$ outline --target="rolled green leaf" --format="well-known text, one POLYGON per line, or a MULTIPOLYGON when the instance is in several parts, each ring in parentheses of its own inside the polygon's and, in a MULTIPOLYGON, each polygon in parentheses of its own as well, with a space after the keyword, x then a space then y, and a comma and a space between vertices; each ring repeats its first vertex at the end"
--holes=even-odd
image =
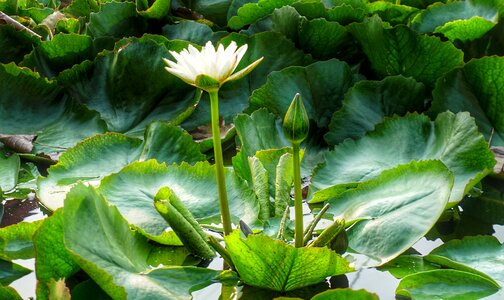
POLYGON ((331 243, 345 227, 345 221, 342 219, 336 219, 330 226, 323 230, 321 234, 310 244, 309 243, 309 247, 324 247, 331 244, 331 243))
POLYGON ((184 205, 183 203, 169 187, 162 187, 155 196, 154 202, 155 208, 168 223, 191 254, 195 255, 204 259, 210 259, 216 256, 214 252, 207 242, 208 238, 190 212, 184 205))

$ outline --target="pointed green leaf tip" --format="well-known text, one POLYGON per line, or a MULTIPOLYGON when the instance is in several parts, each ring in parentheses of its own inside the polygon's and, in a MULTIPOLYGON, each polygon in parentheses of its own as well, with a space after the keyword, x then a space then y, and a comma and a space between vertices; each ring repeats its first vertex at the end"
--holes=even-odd
POLYGON ((295 144, 299 144, 307 137, 309 129, 309 119, 306 110, 299 93, 297 93, 294 97, 285 116, 283 123, 283 130, 287 138, 291 143, 295 144))

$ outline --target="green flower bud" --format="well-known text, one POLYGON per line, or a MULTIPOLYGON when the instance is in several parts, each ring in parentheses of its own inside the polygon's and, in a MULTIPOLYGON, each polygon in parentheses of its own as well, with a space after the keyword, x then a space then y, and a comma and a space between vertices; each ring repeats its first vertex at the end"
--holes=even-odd
POLYGON ((309 118, 299 93, 297 93, 292 101, 283 121, 283 130, 287 138, 291 143, 295 144, 299 144, 307 137, 309 130, 309 118))

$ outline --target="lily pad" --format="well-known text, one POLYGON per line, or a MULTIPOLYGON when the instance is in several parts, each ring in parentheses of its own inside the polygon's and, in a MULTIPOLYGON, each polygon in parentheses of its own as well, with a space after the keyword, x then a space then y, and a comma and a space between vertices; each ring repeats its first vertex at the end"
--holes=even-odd
POLYGON ((492 145, 497 146, 504 146, 504 111, 502 101, 504 94, 500 86, 504 85, 504 78, 501 73, 504 68, 504 57, 491 56, 478 59, 474 59, 467 63, 463 68, 457 69, 447 74, 436 83, 436 87, 433 92, 434 99, 432 103, 431 112, 434 114, 449 110, 453 112, 466 111, 470 112, 475 119, 480 131, 484 134, 488 141, 492 135, 492 145))
POLYGON ((33 234, 42 223, 41 219, 40 221, 28 222, 22 222, 2 228, 0 230, 0 259, 7 260, 34 258, 34 250, 32 238, 33 234))
MULTIPOLYGON (((14 281, 32 272, 32 270, 26 268, 10 261, 7 261, 0 259, 0 284, 4 286, 8 285, 14 281)), ((5 299, 12 299, 10 298, 2 298, 5 299)), ((0 291, 0 296, 2 295, 0 291)))
POLYGON ((422 11, 412 20, 411 25, 413 29, 423 33, 429 32, 442 33, 448 38, 453 41, 457 39, 464 41, 471 40, 482 37, 487 32, 498 22, 499 10, 504 3, 502 0, 473 0, 469 1, 458 1, 447 3, 438 3, 431 5, 426 9, 422 11))
POLYGON ((206 159, 199 149, 199 145, 192 141, 191 136, 179 127, 161 122, 154 122, 147 128, 143 141, 137 138, 133 138, 117 133, 111 133, 93 136, 64 153, 57 164, 49 168, 47 177, 38 179, 38 197, 47 208, 54 210, 62 206, 66 194, 74 184, 80 181, 93 185, 98 185, 101 179, 109 174, 117 172, 127 165, 136 160, 142 161, 154 158, 160 162, 171 163, 179 163, 183 161, 191 163, 206 159))
POLYGON ((347 26, 347 28, 360 43, 374 70, 379 76, 383 77, 393 75, 403 75, 407 77, 411 76, 417 80, 424 83, 428 86, 433 86, 436 80, 444 74, 457 67, 463 65, 463 52, 458 49, 451 43, 447 42, 443 42, 437 37, 422 35, 403 25, 399 25, 393 28, 384 28, 384 25, 378 16, 374 16, 361 23, 354 23, 347 26))
MULTIPOLYGON (((169 41, 162 37, 145 36, 139 39, 134 38, 122 41, 116 45, 115 51, 103 51, 95 58, 94 62, 86 61, 62 72, 59 77, 59 81, 77 101, 98 112, 107 125, 109 131, 120 132, 131 132, 139 136, 150 122, 158 120, 169 121, 174 120, 195 104, 195 91, 176 77, 165 71, 162 57, 169 57, 168 50, 178 51, 187 46, 187 42, 179 41, 169 41)), ((122 3, 115 2, 111 4, 126 4, 130 2, 122 3)))
POLYGON ((362 289, 361 290, 343 289, 332 289, 334 290, 329 290, 318 294, 311 298, 311 300, 325 300, 338 299, 359 300, 377 300, 380 298, 376 294, 368 292, 362 289))
MULTIPOLYGON (((34 45, 40 44, 40 40, 38 38, 31 35, 26 31, 18 31, 14 26, 10 25, 2 25, 0 28, 0 63, 6 64, 12 62, 18 63, 22 61, 24 56, 32 51, 34 45)), ((8 12, 0 8, 1 11, 8 14, 8 12)))
POLYGON ((384 172, 375 179, 362 183, 356 188, 342 193, 327 202, 331 205, 327 212, 334 214, 334 219, 344 219, 347 224, 356 223, 347 230, 349 248, 353 251, 365 255, 369 258, 363 265, 370 266, 381 265, 393 259, 412 246, 431 229, 444 210, 449 197, 454 177, 440 161, 421 161, 399 166, 395 168, 384 172))
POLYGON ((425 258, 426 260, 445 266, 467 272, 472 272, 481 276, 488 276, 501 284, 504 284, 504 247, 495 237, 489 236, 468 236, 460 240, 452 240, 431 251, 425 258))
MULTIPOLYGON (((220 223, 220 214, 214 166, 206 162, 199 162, 192 166, 184 162, 179 165, 174 164, 169 166, 160 164, 153 160, 143 162, 136 162, 129 165, 116 174, 111 175, 102 180, 99 190, 109 202, 117 207, 126 220, 138 228, 149 237, 165 244, 162 235, 167 227, 166 222, 159 214, 154 207, 153 200, 158 191, 165 186, 170 187, 200 224, 220 223)), ((249 224, 253 223, 257 219, 259 208, 256 197, 246 184, 229 169, 225 169, 228 199, 232 220, 236 224, 240 219, 249 224)))
POLYGON ((325 164, 315 170, 310 188, 311 193, 337 185, 348 184, 362 182, 375 178, 383 171, 414 160, 440 159, 454 174, 455 180, 448 204, 448 208, 458 203, 471 188, 484 177, 492 171, 495 160, 482 135, 478 132, 473 118, 467 113, 454 114, 450 112, 445 112, 438 115, 434 122, 424 115, 410 114, 404 117, 393 117, 376 126, 375 130, 357 141, 347 140, 335 147, 334 151, 325 154, 325 164))
POLYGON ((236 30, 253 23, 263 17, 264 17, 273 12, 274 9, 277 8, 294 3, 297 0, 260 0, 256 3, 248 3, 244 5, 237 10, 237 15, 230 18, 228 22, 229 27, 236 30))
POLYGON ((115 207, 109 206, 104 198, 94 188, 78 184, 70 193, 65 202, 63 217, 65 244, 83 270, 110 296, 115 299, 121 298, 148 299, 162 298, 178 300, 183 299, 191 299, 191 292, 211 284, 219 278, 220 271, 194 267, 167 267, 152 269, 147 263, 148 256, 152 247, 145 237, 131 230, 128 224, 115 207))
POLYGON ((249 285, 280 291, 288 291, 318 283, 322 281, 329 276, 342 274, 353 271, 348 262, 338 254, 327 248, 296 248, 283 242, 264 235, 248 235, 247 239, 240 238, 240 231, 238 230, 225 237, 226 245, 240 278, 249 285))
POLYGON ((211 41, 215 45, 222 38, 229 33, 223 31, 215 32, 206 24, 200 23, 195 21, 187 20, 183 20, 176 24, 167 24, 162 28, 162 32, 164 36, 171 40, 184 40, 204 46, 208 41, 211 41))
POLYGON ((426 300, 436 298, 455 300, 465 300, 480 299, 493 294, 499 290, 499 286, 493 282, 485 278, 475 274, 461 271, 444 269, 445 270, 435 270, 417 273, 407 276, 401 280, 395 294, 403 296, 410 297, 414 299, 426 300))
MULTIPOLYGON (((273 13, 250 26, 247 32, 251 34, 259 32, 270 31, 280 32, 292 41, 307 53, 311 53, 313 57, 321 60, 333 58, 341 51, 347 41, 348 33, 345 27, 334 21, 329 21, 321 17, 314 19, 308 19, 307 17, 300 15, 298 11, 293 7, 289 6, 284 6, 274 10, 273 13)), ((322 8, 325 14, 325 8, 322 8)))
POLYGON ((90 35, 96 38, 105 37, 114 37, 118 38, 141 35, 147 27, 146 21, 137 14, 136 6, 135 3, 129 2, 119 2, 111 1, 99 5, 100 8, 98 13, 91 12, 90 15, 88 28, 90 35))
POLYGON ((329 144, 335 145, 343 141, 347 138, 355 139, 363 136, 366 132, 370 131, 387 116, 398 115, 404 115, 408 112, 420 112, 424 110, 425 92, 425 88, 423 84, 415 81, 413 78, 406 78, 400 75, 387 77, 381 81, 360 81, 350 88, 346 94, 343 101, 342 108, 333 114, 329 128, 330 131, 323 137, 329 144))
POLYGON ((66 147, 75 145, 79 141, 94 134, 104 132, 106 128, 95 112, 91 112, 86 108, 73 102, 74 101, 62 93, 62 89, 57 83, 46 79, 26 68, 21 68, 12 63, 7 65, 0 65, 0 127, 3 134, 37 134, 40 138, 34 151, 50 150, 47 152, 61 151, 66 147))
POLYGON ((286 68, 280 71, 271 73, 266 82, 262 87, 254 91, 249 100, 250 104, 249 110, 252 111, 259 108, 264 107, 279 116, 283 118, 293 98, 295 93, 299 93, 302 98, 308 114, 309 118, 315 122, 320 127, 324 127, 328 125, 333 112, 340 108, 344 93, 354 84, 354 79, 353 74, 349 66, 344 62, 334 59, 317 62, 305 67, 294 66, 286 68))
POLYGON ((91 37, 86 35, 72 34, 57 34, 49 41, 44 41, 37 45, 29 55, 24 58, 23 65, 37 70, 41 74, 49 78, 54 78, 62 71, 73 66, 74 64, 78 64, 87 59, 93 59, 93 41, 91 37))
POLYGON ((142 16, 146 18, 153 19, 161 19, 169 14, 171 5, 171 0, 156 0, 152 1, 142 0, 136 0, 136 5, 138 13, 142 16))
POLYGON ((36 258, 35 262, 36 276, 38 281, 37 288, 37 297, 41 299, 47 299, 49 292, 47 285, 54 278, 67 278, 79 270, 79 266, 74 260, 73 256, 69 253, 64 244, 63 225, 63 212, 60 208, 50 217, 44 220, 33 236, 36 258))
POLYGON ((6 158, 1 150, 0 152, 0 196, 2 192, 7 192, 15 188, 17 184, 18 180, 18 175, 20 168, 20 159, 18 155, 14 154, 6 158))

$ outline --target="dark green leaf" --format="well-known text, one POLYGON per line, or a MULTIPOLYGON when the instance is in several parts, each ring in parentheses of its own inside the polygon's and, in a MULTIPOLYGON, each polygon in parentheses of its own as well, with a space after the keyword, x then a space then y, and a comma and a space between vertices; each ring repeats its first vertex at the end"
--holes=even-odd
POLYGON ((177 51, 186 46, 187 42, 177 41, 170 42, 161 37, 154 38, 147 36, 140 39, 123 40, 112 52, 107 51, 100 53, 93 63, 87 61, 61 73, 59 80, 76 100, 99 112, 102 119, 106 121, 110 131, 123 132, 130 131, 139 136, 149 122, 157 120, 172 121, 194 104, 194 89, 164 70, 165 65, 161 58, 169 56, 168 49, 177 51))
POLYGON ((425 10, 421 11, 411 22, 411 26, 413 29, 423 33, 429 32, 442 33, 452 41, 458 39, 463 41, 476 39, 482 36, 494 26, 498 22, 499 14, 499 10, 504 3, 502 0, 473 0, 469 1, 456 1, 449 3, 437 3, 430 6, 425 10))
POLYGON ((253 23, 263 17, 273 12, 274 8, 279 8, 283 6, 289 5, 297 1, 294 0, 261 0, 256 3, 248 3, 239 8, 236 16, 231 17, 228 22, 229 27, 236 30, 253 23))
POLYGON ((363 23, 354 23, 347 26, 347 28, 354 36, 359 41, 375 72, 381 77, 392 75, 397 75, 412 76, 418 81, 422 82, 429 86, 433 86, 436 80, 445 73, 463 64, 463 52, 459 50, 452 44, 448 42, 441 42, 439 38, 425 35, 421 35, 405 26, 400 25, 396 27, 385 29, 383 24, 379 17, 376 16, 365 20, 363 23))
POLYGON ((390 272, 394 277, 398 278, 402 278, 408 275, 422 272, 432 270, 438 269, 441 267, 439 265, 426 261, 423 257, 416 255, 401 255, 384 265, 380 267, 380 270, 390 272))
POLYGON ((2 151, 0 153, 0 194, 3 192, 8 192, 12 190, 16 187, 18 180, 18 174, 20 170, 20 159, 17 154, 13 154, 7 158, 2 151))
POLYGON ((331 117, 332 113, 341 107, 343 95, 354 82, 353 74, 349 66, 345 63, 335 59, 327 61, 316 62, 306 67, 301 67, 295 66, 286 68, 278 72, 274 72, 269 75, 266 83, 260 88, 254 91, 250 99, 250 105, 249 110, 254 110, 261 107, 266 107, 272 112, 281 117, 285 115, 293 97, 298 92, 303 99, 309 118, 317 123, 318 127, 323 127, 327 126, 331 117))
POLYGON ((97 13, 91 13, 88 28, 90 34, 96 38, 109 36, 118 38, 141 35, 146 30, 146 24, 145 20, 139 17, 136 10, 136 5, 131 2, 118 2, 112 1, 100 5, 100 11, 97 13))
MULTIPOLYGON (((12 262, 3 260, 0 259, 0 284, 6 286, 18 279, 32 272, 33 271, 12 262)), ((0 299, 11 299, 13 298, 1 298, 3 292, 0 292, 0 299)))
POLYGON ((171 24, 165 25, 162 29, 163 35, 172 40, 184 40, 201 45, 207 44, 205 42, 211 41, 214 45, 223 37, 229 33, 223 31, 219 32, 214 32, 208 25, 193 21, 186 20, 180 22, 176 24, 171 24))
POLYGON ((433 114, 449 110, 453 112, 465 111, 469 111, 475 119, 480 131, 489 139, 492 134, 492 129, 494 129, 492 141, 492 145, 504 145, 504 119, 502 116, 504 113, 504 105, 502 105, 504 91, 500 88, 504 83, 504 77, 501 75, 504 68, 504 58, 493 56, 472 60, 462 68, 452 71, 437 82, 433 94, 434 98, 431 110, 433 114))
POLYGON ((420 112, 424 110, 425 90, 424 85, 415 81, 413 78, 406 78, 402 76, 387 77, 381 81, 361 81, 357 83, 349 89, 344 98, 342 108, 333 114, 329 127, 330 131, 323 138, 330 144, 335 145, 343 141, 347 138, 357 139, 363 136, 366 132, 370 131, 387 116, 400 115, 404 115, 408 112, 420 112))
MULTIPOLYGON (((33 45, 37 45, 40 41, 39 39, 31 35, 26 31, 18 31, 14 26, 6 25, 0 25, 0 63, 6 63, 13 62, 18 63, 22 61, 25 55, 32 51, 33 45)), ((3 9, 2 11, 6 13, 3 9)))
POLYGON ((93 49, 92 38, 86 35, 70 34, 57 34, 49 41, 44 41, 37 46, 23 61, 23 65, 38 71, 42 75, 49 78, 55 77, 62 71, 73 66, 73 65, 78 64, 87 59, 92 59, 93 55, 93 49))
POLYGON ((144 0, 136 0, 136 5, 138 13, 142 16, 146 18, 153 19, 161 19, 167 15, 170 11, 171 4, 171 0, 156 0, 152 1, 144 0))
POLYGON ((479 221, 478 223, 484 222, 491 224, 497 224, 504 225, 504 183, 502 179, 487 177, 481 182, 483 193, 477 197, 467 197, 461 202, 461 206, 463 209, 463 213, 472 217, 479 221))

